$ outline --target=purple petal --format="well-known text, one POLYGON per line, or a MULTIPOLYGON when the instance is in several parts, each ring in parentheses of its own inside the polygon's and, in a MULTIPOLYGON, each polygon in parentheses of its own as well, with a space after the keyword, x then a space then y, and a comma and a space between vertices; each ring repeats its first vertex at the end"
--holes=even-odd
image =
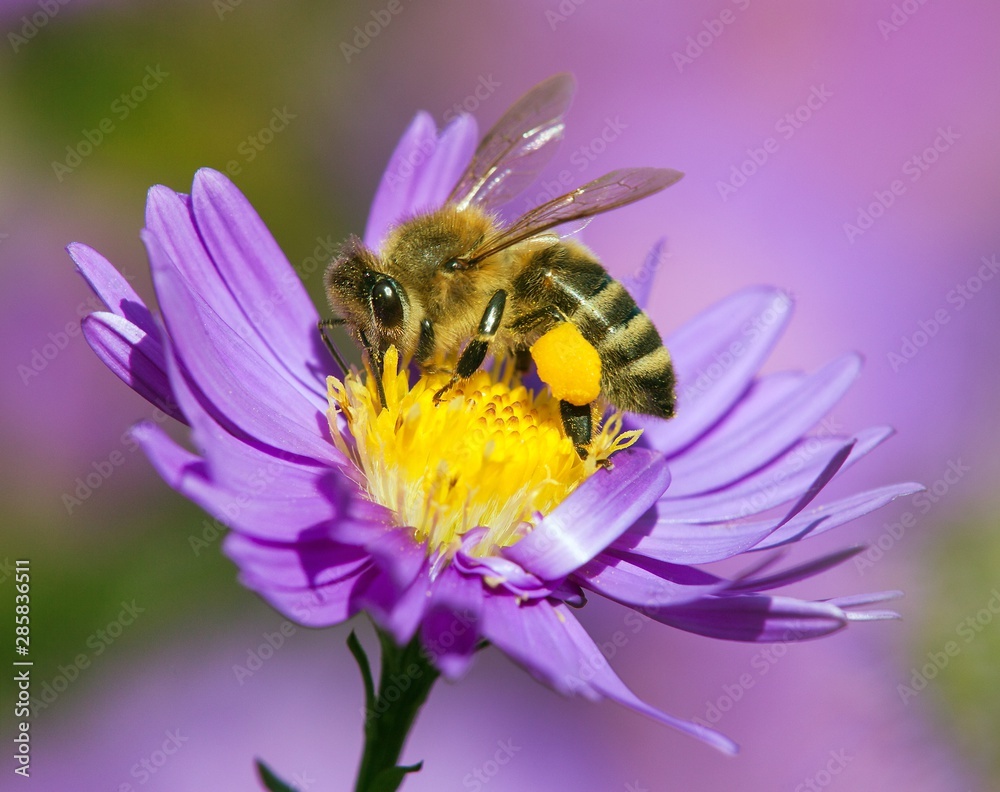
MULTIPOLYGON (((160 261, 170 261, 187 288, 209 307, 225 327, 267 363, 273 374, 286 380, 317 409, 325 409, 324 390, 315 385, 315 374, 308 387, 291 374, 282 357, 275 353, 268 341, 269 322, 265 321, 267 307, 258 301, 267 299, 258 295, 252 305, 241 304, 210 254, 192 216, 191 199, 162 186, 156 186, 149 191, 146 215, 147 229, 141 233, 153 266, 155 286, 156 268, 150 239, 155 239, 160 261)), ((303 345, 291 352, 293 360, 303 360, 313 355, 319 340, 317 329, 311 341, 303 337, 303 345)), ((171 320, 178 321, 161 301, 161 308, 169 329, 171 320)), ((234 277, 240 277, 241 261, 226 262, 227 268, 235 268, 234 277)), ((219 248, 224 233, 219 220, 214 230, 219 248)), ((289 277, 295 277, 282 255, 280 264, 289 277)), ((233 244, 221 248, 228 255, 235 253, 233 244)), ((309 306, 307 316, 316 322, 315 309, 309 306)), ((208 211, 204 197, 199 201, 199 208, 208 211)), ((255 237, 252 223, 248 233, 255 237)), ((280 262, 274 260, 270 266, 277 266, 280 262)), ((260 220, 253 214, 258 225, 260 220)))
POLYGON ((817 575, 842 563, 862 551, 864 547, 857 546, 835 551, 797 566, 763 577, 748 576, 743 578, 729 588, 729 592, 753 591, 757 592, 782 587, 817 575))
POLYGON ((543 580, 556 580, 569 574, 592 558, 626 530, 659 498, 669 484, 670 474, 663 457, 643 449, 631 449, 614 456, 614 471, 599 470, 542 520, 530 534, 504 551, 504 555, 543 580))
POLYGON ((121 273, 103 256, 88 246, 80 243, 72 243, 66 248, 78 269, 95 293, 111 312, 127 320, 149 335, 158 337, 159 330, 148 308, 121 273))
POLYGON ((429 602, 430 579, 425 565, 410 586, 401 593, 385 573, 379 572, 364 589, 357 592, 356 601, 358 605, 365 609, 380 626, 391 634, 398 645, 403 646, 412 639, 424 618, 429 602))
POLYGON ((443 205, 461 175, 471 159, 477 144, 478 132, 477 125, 473 117, 463 113, 456 116, 441 133, 432 155, 427 158, 427 165, 415 174, 413 190, 409 215, 423 210, 434 209, 443 205))
POLYGON ((687 566, 669 564, 638 556, 621 556, 605 551, 577 570, 573 576, 583 587, 623 604, 641 609, 676 604, 699 599, 727 587, 729 582, 697 569, 687 566))
POLYGON ((85 317, 81 323, 84 336, 100 360, 127 385, 155 406, 182 423, 187 422, 177 405, 167 373, 164 351, 158 334, 149 334, 133 323, 117 314, 105 312, 95 312, 85 317))
POLYGON ((340 457, 327 435, 325 416, 293 385, 277 372, 191 288, 151 235, 143 234, 151 260, 154 283, 176 356, 207 402, 215 420, 234 433, 258 440, 274 448, 327 462, 340 457))
POLYGON ((678 382, 678 415, 670 421, 631 416, 629 421, 647 430, 643 437, 650 446, 668 455, 674 454, 698 438, 722 417, 744 392, 791 316, 791 301, 785 293, 769 288, 757 287, 744 290, 718 303, 690 321, 668 338, 666 344, 672 355, 678 382))
POLYGON ((804 379, 798 387, 784 397, 765 405, 750 400, 741 404, 704 440, 671 462, 672 481, 670 495, 676 497, 716 489, 747 475, 770 461, 800 438, 824 416, 840 399, 859 374, 861 363, 860 358, 851 355, 831 363, 813 375, 804 379))
POLYGON ((734 754, 737 749, 734 743, 710 729, 675 718, 659 711, 637 698, 612 671, 603 654, 565 605, 554 606, 543 600, 520 606, 513 596, 495 596, 487 598, 484 604, 483 633, 489 640, 537 679, 563 694, 578 694, 592 700, 606 697, 701 740, 726 753, 734 754))
POLYGON ((882 487, 850 496, 801 513, 779 527, 771 532, 766 530, 768 521, 748 524, 747 531, 765 529, 764 539, 753 546, 755 550, 767 549, 821 534, 882 507, 898 497, 915 493, 924 489, 922 485, 915 483, 904 483, 882 487))
POLYGON ((358 612, 357 592, 365 587, 372 573, 368 570, 355 576, 319 587, 299 590, 279 588, 262 585, 258 580, 241 578, 241 582, 248 588, 255 591, 277 610, 289 618, 307 627, 328 627, 344 622, 358 612))
POLYGON ((787 597, 756 595, 710 597, 682 606, 646 610, 645 614, 660 622, 689 632, 720 639, 751 642, 786 642, 816 638, 842 629, 847 623, 847 615, 839 608, 829 603, 809 602, 787 597))
POLYGON ((234 532, 227 535, 223 545, 224 552, 239 566, 244 580, 255 589, 268 588, 297 590, 309 588, 319 588, 357 575, 372 563, 363 549, 343 545, 327 540, 305 541, 294 543, 281 543, 256 540, 234 532))
POLYGON ((191 201, 199 233, 222 278, 244 315, 248 324, 258 330, 260 345, 266 346, 272 354, 266 358, 280 367, 290 380, 295 380, 321 410, 326 406, 325 370, 329 355, 322 347, 317 328, 318 315, 300 280, 264 224, 242 193, 222 174, 209 169, 200 169, 194 178, 191 201))
POLYGON ((431 599, 421 627, 422 644, 436 666, 448 679, 456 679, 464 675, 470 665, 479 642, 478 624, 483 605, 483 583, 480 577, 469 577, 460 573, 454 566, 447 566, 434 581, 431 590, 431 599))
POLYGON ((855 444, 839 438, 813 439, 798 444, 781 459, 735 485, 717 492, 678 499, 664 498, 657 504, 658 522, 720 522, 741 518, 765 511, 795 498, 814 497, 846 462, 855 444))
POLYGON ((202 507, 221 524, 262 540, 292 542, 307 533, 312 537, 328 535, 337 521, 353 520, 354 503, 360 496, 353 492, 353 485, 332 472, 310 468, 281 460, 245 446, 245 457, 241 459, 227 449, 223 457, 216 448, 215 458, 232 460, 223 477, 212 474, 207 463, 178 446, 162 429, 148 422, 133 428, 132 435, 156 469, 169 485, 202 507))
POLYGON ((364 237, 365 244, 374 249, 379 248, 384 241, 391 227, 413 211, 412 199, 418 180, 418 176, 436 147, 437 139, 434 121, 427 112, 419 112, 404 133, 390 159, 371 205, 364 237))

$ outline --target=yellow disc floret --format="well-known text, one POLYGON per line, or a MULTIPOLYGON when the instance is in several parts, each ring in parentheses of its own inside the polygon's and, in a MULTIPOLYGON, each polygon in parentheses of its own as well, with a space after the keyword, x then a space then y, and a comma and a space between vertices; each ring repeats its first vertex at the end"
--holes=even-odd
POLYGON ((539 338, 530 350, 536 365, 539 378, 549 386, 555 398, 577 406, 582 406, 595 401, 600 394, 601 360, 596 350, 582 335, 575 325, 570 322, 562 322, 539 338))
POLYGON ((484 556, 515 542, 564 499, 611 454, 636 442, 639 432, 621 432, 620 415, 612 416, 595 436, 587 460, 582 460, 563 431, 558 402, 546 391, 536 395, 514 381, 505 365, 492 372, 481 370, 449 391, 450 399, 437 405, 433 396, 450 379, 447 373, 422 375, 411 388, 405 368, 397 373, 398 354, 391 347, 384 359, 386 405, 382 408, 373 378, 349 373, 343 382, 329 377, 329 423, 334 444, 354 461, 372 500, 393 510, 398 525, 410 528, 416 540, 425 544, 428 552, 450 557, 466 532, 482 525, 488 529, 473 551, 484 556))

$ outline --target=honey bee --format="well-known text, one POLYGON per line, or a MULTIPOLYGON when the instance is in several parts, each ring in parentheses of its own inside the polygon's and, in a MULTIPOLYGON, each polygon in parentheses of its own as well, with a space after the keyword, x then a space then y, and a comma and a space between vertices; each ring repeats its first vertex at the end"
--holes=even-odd
POLYGON ((564 129, 563 118, 576 87, 572 75, 560 74, 540 83, 515 103, 483 138, 470 163, 441 208, 407 219, 393 228, 379 251, 368 249, 358 237, 349 238, 326 270, 324 286, 336 318, 320 322, 321 331, 335 324, 345 324, 366 351, 383 406, 383 357, 390 344, 425 371, 439 368, 441 361, 455 361, 451 379, 434 397, 439 403, 456 383, 473 375, 488 355, 509 354, 525 369, 531 345, 561 324, 571 323, 600 360, 599 392, 583 404, 559 401, 564 427, 579 455, 586 459, 598 410, 607 406, 668 419, 675 413, 674 376, 671 359, 654 325, 619 282, 611 278, 593 254, 578 242, 559 238, 551 229, 626 205, 664 189, 681 178, 680 171, 658 168, 619 169, 532 209, 506 225, 494 211, 524 190, 552 155, 564 129))

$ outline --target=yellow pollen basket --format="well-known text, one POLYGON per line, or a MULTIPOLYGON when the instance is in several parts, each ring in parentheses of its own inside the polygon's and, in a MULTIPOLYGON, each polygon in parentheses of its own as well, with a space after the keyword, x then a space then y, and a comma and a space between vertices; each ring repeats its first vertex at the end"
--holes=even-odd
POLYGON ((447 372, 422 375, 411 388, 406 368, 397 373, 398 355, 392 347, 385 353, 383 382, 387 405, 382 408, 373 377, 349 373, 343 381, 328 377, 329 422, 333 443, 358 466, 372 500, 394 511, 398 525, 412 528, 414 539, 425 544, 429 554, 453 555, 466 532, 482 525, 488 529, 473 553, 486 556, 515 543, 597 469, 598 463, 638 440, 639 431, 621 432, 621 415, 616 413, 595 433, 587 460, 581 460, 563 429, 558 400, 546 390, 536 395, 515 381, 509 365, 496 365, 493 371, 481 370, 449 391, 450 399, 435 405, 434 394, 451 379, 447 372))
POLYGON ((581 406, 595 402, 600 394, 601 360, 596 350, 582 335, 576 326, 569 322, 562 322, 540 337, 529 350, 535 362, 539 378, 549 386, 555 398, 566 401, 576 406, 581 406))

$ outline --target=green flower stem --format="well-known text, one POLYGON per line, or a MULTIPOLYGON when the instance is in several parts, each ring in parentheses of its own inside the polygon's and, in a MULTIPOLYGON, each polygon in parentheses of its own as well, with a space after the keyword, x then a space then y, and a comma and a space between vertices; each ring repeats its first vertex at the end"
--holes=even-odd
POLYGON ((364 682, 366 703, 364 729, 365 744, 354 792, 396 792, 407 774, 419 770, 423 763, 405 767, 399 766, 398 761, 409 732, 421 707, 425 702, 439 673, 428 660, 418 638, 414 638, 407 646, 400 647, 383 631, 377 630, 382 649, 380 678, 377 693, 374 688, 370 665, 363 649, 353 632, 348 640, 348 645, 359 665, 364 682))

